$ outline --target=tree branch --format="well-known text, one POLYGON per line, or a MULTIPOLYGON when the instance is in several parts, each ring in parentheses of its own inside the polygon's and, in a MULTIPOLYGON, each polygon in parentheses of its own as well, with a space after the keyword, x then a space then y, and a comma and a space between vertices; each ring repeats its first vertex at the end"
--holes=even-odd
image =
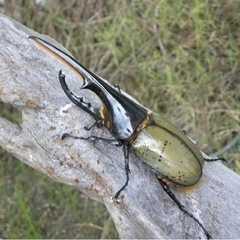
MULTIPOLYGON (((74 186, 93 198, 104 203, 112 216, 121 238, 205 238, 204 233, 194 221, 178 209, 176 205, 163 190, 153 173, 131 153, 130 164, 131 171, 129 185, 123 192, 120 204, 113 203, 110 199, 123 184, 125 180, 124 162, 122 149, 101 143, 95 144, 71 139, 61 140, 62 134, 67 131, 75 135, 88 136, 90 132, 84 131, 84 126, 88 126, 94 121, 89 115, 70 103, 61 88, 58 79, 58 73, 61 68, 76 90, 81 84, 74 74, 27 39, 28 35, 37 35, 37 33, 0 14, 0 70, 1 74, 0 85, 0 102, 9 103, 22 111, 22 123, 18 126, 2 118, 0 120, 0 145, 19 159, 27 164, 40 171, 57 181, 74 186)), ((179 189, 172 189, 178 198, 205 226, 214 238, 238 238, 240 234, 240 177, 220 163, 205 163, 204 172, 202 179, 196 188, 188 191, 183 191, 179 189)), ((104 129, 92 129, 90 134, 109 138, 109 133, 104 129)), ((82 91, 82 95, 94 104, 98 104, 97 98, 86 91, 82 91)), ((59 44, 47 38, 60 48, 59 44)))

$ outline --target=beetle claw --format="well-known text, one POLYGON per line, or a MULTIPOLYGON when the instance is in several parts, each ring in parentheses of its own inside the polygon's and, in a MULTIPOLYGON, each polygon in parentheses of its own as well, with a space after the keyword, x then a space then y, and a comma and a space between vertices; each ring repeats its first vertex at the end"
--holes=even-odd
POLYGON ((101 119, 97 121, 92 124, 93 125, 88 126, 84 126, 84 129, 88 131, 91 130, 92 127, 97 126, 95 127, 100 128, 104 126, 104 124, 103 126, 104 120, 101 119))
POLYGON ((111 198, 113 202, 115 202, 119 204, 120 202, 119 196, 121 192, 123 189, 122 188, 111 198))
POLYGON ((115 196, 111 198, 112 202, 114 202, 118 204, 120 203, 120 202, 119 198, 116 198, 115 196))
POLYGON ((64 133, 61 138, 63 140, 64 140, 68 137, 70 137, 70 134, 66 133, 64 133))

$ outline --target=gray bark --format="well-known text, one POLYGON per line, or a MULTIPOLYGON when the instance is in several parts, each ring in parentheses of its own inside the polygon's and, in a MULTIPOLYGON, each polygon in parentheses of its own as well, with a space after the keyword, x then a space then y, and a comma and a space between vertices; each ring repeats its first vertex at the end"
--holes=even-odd
MULTIPOLYGON (((89 115, 70 103, 62 90, 58 80, 58 73, 61 68, 74 87, 82 85, 75 75, 62 64, 45 53, 31 41, 26 38, 30 35, 37 35, 37 33, 0 14, 0 77, 0 101, 14 106, 22 111, 22 122, 19 126, 0 117, 0 146, 30 166, 47 175, 56 181, 75 186, 91 197, 105 204, 115 223, 121 238, 202 238, 206 237, 200 227, 188 216, 182 212, 163 190, 153 173, 132 154, 130 156, 130 167, 131 171, 129 185, 121 194, 121 202, 117 204, 111 201, 111 197, 121 187, 125 180, 124 162, 122 149, 102 143, 95 144, 71 139, 61 140, 62 134, 67 131, 79 136, 97 135, 103 137, 111 137, 106 129, 93 129, 89 132, 84 130, 84 126, 88 126, 94 121, 89 115)), ((194 189, 185 192, 180 189, 172 189, 178 198, 205 226, 214 238, 240 238, 240 176, 227 168, 221 163, 205 163, 203 176, 200 182, 194 189)), ((82 96, 86 97, 94 104, 99 104, 97 98, 86 91, 82 91, 82 96)), ((41 37, 46 39, 46 35, 41 37)))

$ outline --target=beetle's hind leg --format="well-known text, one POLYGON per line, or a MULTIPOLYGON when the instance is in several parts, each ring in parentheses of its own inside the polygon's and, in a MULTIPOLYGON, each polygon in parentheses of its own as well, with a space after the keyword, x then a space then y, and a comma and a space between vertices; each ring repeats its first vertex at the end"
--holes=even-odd
POLYGON ((213 157, 209 156, 201 151, 201 153, 204 159, 204 161, 208 162, 219 161, 219 160, 222 161, 226 161, 226 159, 221 157, 213 157))
POLYGON ((177 205, 181 211, 182 211, 194 220, 202 229, 206 235, 208 239, 212 239, 212 236, 210 234, 205 228, 201 222, 200 224, 200 221, 190 212, 189 212, 185 206, 181 204, 181 202, 176 198, 175 194, 171 191, 169 187, 162 179, 158 178, 159 181, 163 189, 169 196, 177 205))
MULTIPOLYGON (((204 161, 208 162, 219 161, 219 160, 222 161, 226 161, 226 159, 221 157, 211 157, 206 154, 205 153, 201 151, 201 153, 204 159, 204 161)), ((191 138, 187 136, 196 146, 197 142, 192 139, 191 138)), ((186 131, 184 130, 181 131, 185 134, 183 135, 186 135, 186 131)))
POLYGON ((204 161, 208 162, 219 161, 226 161, 226 159, 221 157, 212 157, 208 158, 204 158, 204 161))

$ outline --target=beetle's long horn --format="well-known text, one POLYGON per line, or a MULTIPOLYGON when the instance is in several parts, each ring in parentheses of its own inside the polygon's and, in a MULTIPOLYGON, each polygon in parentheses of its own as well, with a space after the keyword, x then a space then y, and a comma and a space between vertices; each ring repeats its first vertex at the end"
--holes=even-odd
POLYGON ((83 82, 83 86, 87 84, 88 81, 84 80, 86 79, 86 76, 84 72, 84 68, 82 68, 81 64, 77 62, 74 58, 62 50, 49 43, 42 39, 38 37, 34 36, 29 36, 29 39, 33 40, 34 42, 35 43, 48 53, 50 54, 66 65, 68 67, 76 73, 83 82))

